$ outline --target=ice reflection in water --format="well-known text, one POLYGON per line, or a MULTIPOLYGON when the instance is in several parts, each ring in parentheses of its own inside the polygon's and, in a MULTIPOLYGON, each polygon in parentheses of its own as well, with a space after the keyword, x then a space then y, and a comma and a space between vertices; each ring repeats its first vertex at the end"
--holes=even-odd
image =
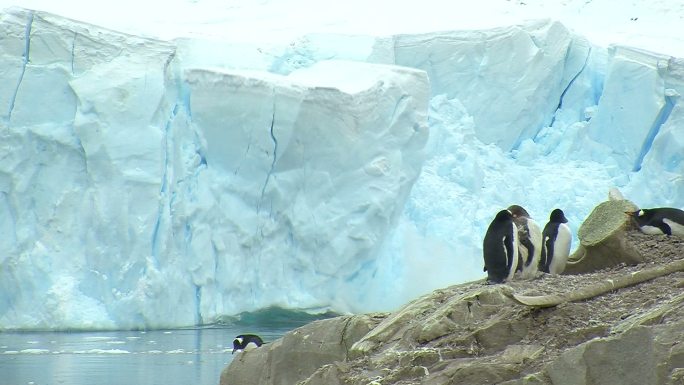
POLYGON ((289 328, 241 327, 204 328, 161 331, 65 332, 0 332, 0 382, 4 385, 24 385, 28 384, 109 385, 129 384, 154 385, 218 384, 221 370, 231 361, 232 341, 237 334, 248 332, 257 333, 267 341, 272 341, 286 332, 289 328))

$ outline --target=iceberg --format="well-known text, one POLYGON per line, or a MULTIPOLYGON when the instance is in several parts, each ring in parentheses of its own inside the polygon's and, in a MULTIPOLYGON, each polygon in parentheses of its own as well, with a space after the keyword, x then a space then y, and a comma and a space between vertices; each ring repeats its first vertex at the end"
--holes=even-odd
POLYGON ((433 289, 482 277, 481 242, 490 219, 500 209, 514 203, 523 205, 540 224, 556 206, 565 211, 573 231, 614 185, 639 205, 684 206, 684 116, 678 101, 684 86, 683 60, 626 46, 599 48, 554 20, 541 20, 490 29, 375 36, 322 33, 305 35, 287 44, 266 44, 193 38, 162 40, 123 33, 39 11, 11 7, 0 16, 0 90, 0 329, 122 329, 175 327, 215 323, 224 317, 274 306, 311 311, 358 312, 388 310, 433 289))

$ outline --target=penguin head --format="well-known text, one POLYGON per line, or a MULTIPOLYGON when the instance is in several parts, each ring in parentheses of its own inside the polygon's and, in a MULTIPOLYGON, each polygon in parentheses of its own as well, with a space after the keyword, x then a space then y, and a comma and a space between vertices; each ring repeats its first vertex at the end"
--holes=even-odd
POLYGON ((241 350, 244 348, 243 341, 244 343, 244 339, 242 335, 238 336, 233 340, 233 350, 231 354, 234 354, 236 350, 241 350))
POLYGON ((632 219, 633 223, 640 227, 648 223, 653 213, 650 209, 640 209, 635 211, 629 212, 624 212, 632 219))
POLYGON ((641 218, 647 215, 649 210, 647 209, 638 209, 640 210, 626 212, 624 213, 636 219, 641 218))
POLYGON ((518 218, 522 217, 526 218, 530 218, 529 214, 528 213, 522 206, 516 205, 512 205, 508 207, 508 211, 512 214, 513 218, 518 218))
POLYGON ((237 335, 233 341, 233 348, 232 355, 238 350, 245 350, 249 348, 253 348, 261 346, 264 342, 258 335, 250 334, 245 334, 241 335, 237 335))
POLYGON ((508 210, 500 210, 495 217, 494 221, 499 222, 512 221, 513 217, 512 213, 508 210))
POLYGON ((551 212, 550 217, 550 222, 557 223, 567 223, 568 221, 564 214, 564 212, 560 209, 555 209, 551 212))

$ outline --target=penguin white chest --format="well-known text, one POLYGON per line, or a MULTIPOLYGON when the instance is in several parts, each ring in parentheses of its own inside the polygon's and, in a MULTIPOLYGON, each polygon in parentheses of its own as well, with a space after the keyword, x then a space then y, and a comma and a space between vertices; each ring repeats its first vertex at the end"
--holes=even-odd
POLYGON ((564 271, 570 251, 572 238, 571 232, 567 224, 561 223, 558 228, 558 232, 554 243, 553 254, 549 268, 549 272, 552 274, 560 274, 564 271))
POLYGON ((680 237, 684 237, 684 225, 680 224, 667 218, 662 221, 670 227, 672 235, 678 236, 680 237))
POLYGON ((650 235, 660 235, 664 234, 662 230, 655 226, 645 225, 638 228, 644 233, 650 235))
POLYGON ((530 279, 534 277, 538 270, 539 261, 541 257, 542 239, 542 231, 538 224, 532 218, 527 218, 526 222, 528 241, 531 246, 531 250, 521 244, 519 253, 523 256, 522 275, 521 273, 523 279, 530 279))
POLYGON ((255 349, 260 346, 253 342, 248 342, 245 347, 241 350, 246 351, 247 351, 255 349))
POLYGON ((513 223, 511 223, 512 244, 513 246, 511 252, 511 256, 506 253, 507 261, 510 265, 510 270, 508 271, 507 280, 512 280, 517 269, 518 264, 518 260, 519 248, 518 250, 519 239, 517 226, 513 223))

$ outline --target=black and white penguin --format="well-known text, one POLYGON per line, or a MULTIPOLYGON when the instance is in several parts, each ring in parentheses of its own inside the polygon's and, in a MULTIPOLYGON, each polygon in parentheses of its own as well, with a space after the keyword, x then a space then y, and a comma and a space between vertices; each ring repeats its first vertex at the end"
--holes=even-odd
POLYGON ((513 222, 513 215, 507 210, 502 210, 497 213, 494 219, 490 224, 485 235, 483 243, 484 270, 488 273, 487 283, 503 283, 504 281, 512 279, 517 268, 518 258, 518 232, 516 226, 513 222))
POLYGON ((684 211, 676 208, 662 207, 664 208, 643 209, 626 213, 633 217, 641 231, 646 234, 654 235, 658 234, 675 235, 680 237, 684 237, 684 211))
POLYGON ((264 344, 263 340, 257 335, 251 334, 245 334, 241 335, 237 335, 233 341, 233 348, 232 355, 237 351, 242 351, 251 350, 260 346, 264 344))
POLYGON ((568 221, 561 209, 554 209, 550 215, 549 222, 546 224, 542 233, 543 240, 541 256, 539 263, 539 269, 545 273, 560 274, 564 271, 570 251, 572 238, 570 229, 566 224, 568 221))
POLYGON ((529 279, 534 277, 538 271, 539 261, 541 257, 542 239, 542 232, 540 226, 533 220, 525 209, 518 205, 510 205, 508 210, 512 215, 518 230, 519 249, 518 253, 520 260, 517 271, 520 271, 523 279, 529 279))

